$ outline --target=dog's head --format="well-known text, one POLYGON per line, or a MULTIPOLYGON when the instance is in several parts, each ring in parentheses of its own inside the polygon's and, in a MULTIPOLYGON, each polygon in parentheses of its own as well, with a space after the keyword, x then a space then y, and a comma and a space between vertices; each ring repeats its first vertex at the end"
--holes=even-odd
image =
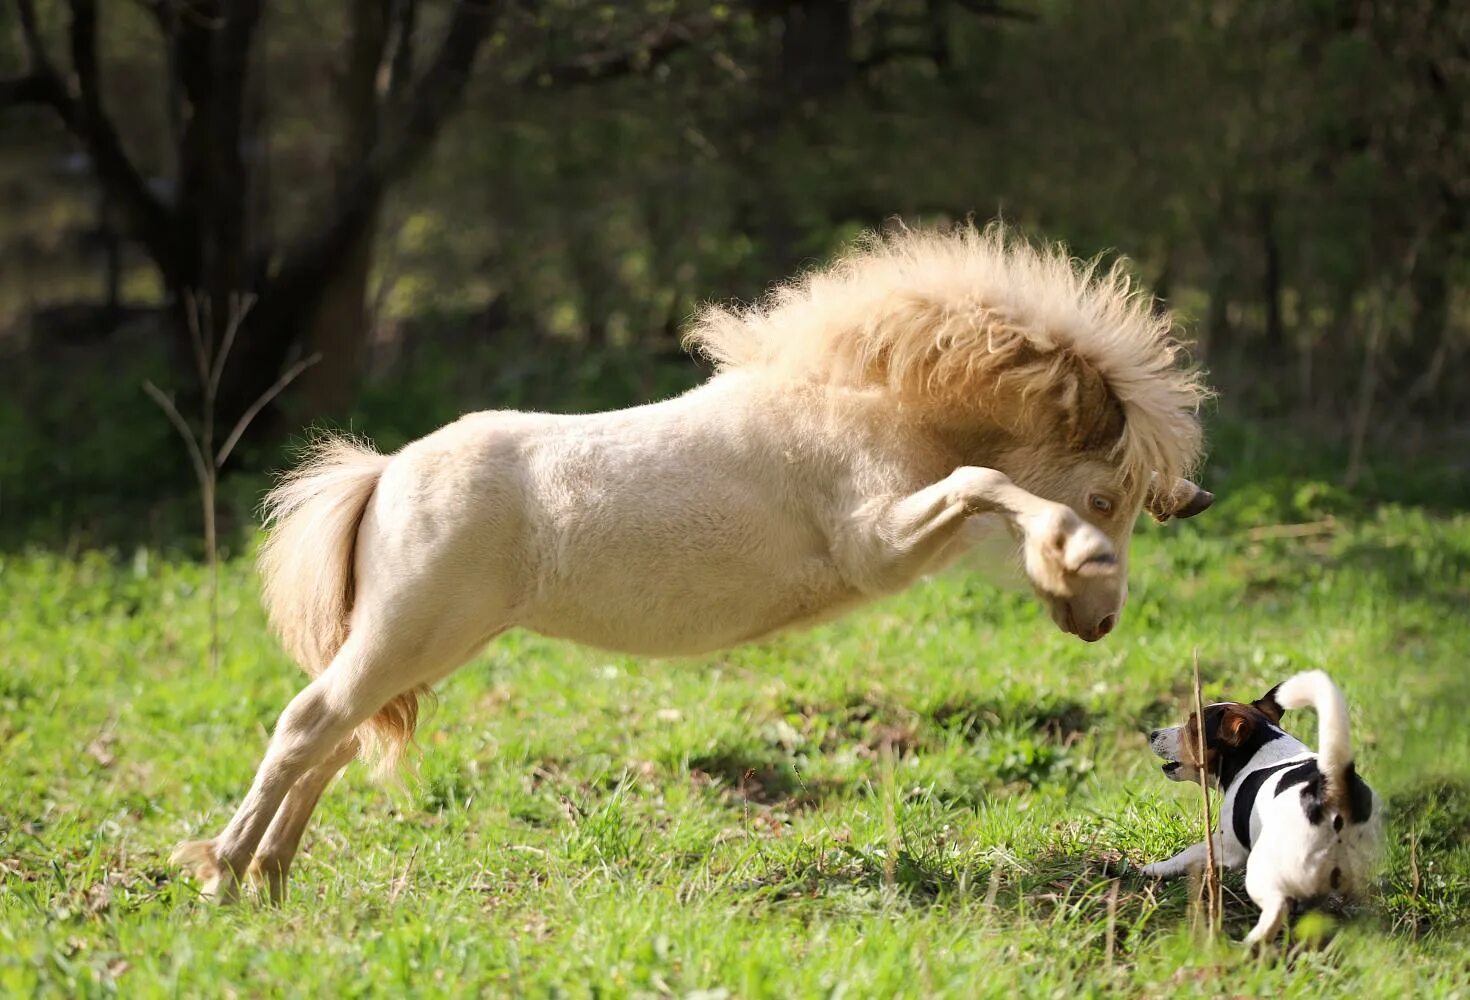
POLYGON ((1252 703, 1225 702, 1209 705, 1203 709, 1203 747, 1200 743, 1201 728, 1198 713, 1192 713, 1182 725, 1152 731, 1149 736, 1150 748, 1166 762, 1162 768, 1165 775, 1175 781, 1198 781, 1201 771, 1225 788, 1265 744, 1284 734, 1278 726, 1283 710, 1274 698, 1275 688, 1252 703))

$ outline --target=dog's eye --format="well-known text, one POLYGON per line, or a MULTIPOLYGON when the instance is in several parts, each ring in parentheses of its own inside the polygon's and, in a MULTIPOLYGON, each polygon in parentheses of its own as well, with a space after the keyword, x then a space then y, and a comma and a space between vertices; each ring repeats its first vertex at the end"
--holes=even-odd
POLYGON ((1111 512, 1113 508, 1112 502, 1107 498, 1100 495, 1094 494, 1089 497, 1089 504, 1092 508, 1100 513, 1106 514, 1111 512))

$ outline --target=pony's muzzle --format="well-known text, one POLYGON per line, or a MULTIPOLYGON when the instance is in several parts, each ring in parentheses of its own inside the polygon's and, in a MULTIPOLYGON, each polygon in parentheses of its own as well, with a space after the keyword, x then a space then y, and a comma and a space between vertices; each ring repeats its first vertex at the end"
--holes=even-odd
POLYGON ((1079 627, 1075 633, 1086 642, 1098 641, 1110 633, 1116 625, 1118 618, 1117 614, 1108 614, 1089 629, 1079 627))

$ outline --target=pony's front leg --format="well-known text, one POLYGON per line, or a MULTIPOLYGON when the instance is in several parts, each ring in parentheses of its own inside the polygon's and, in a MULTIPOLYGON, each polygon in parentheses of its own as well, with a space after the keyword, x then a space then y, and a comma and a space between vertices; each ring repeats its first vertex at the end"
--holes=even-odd
POLYGON ((996 469, 963 466, 941 481, 905 497, 875 501, 858 512, 854 533, 844 554, 854 581, 866 589, 881 593, 901 589, 932 568, 940 554, 952 543, 970 516, 992 513, 1001 514, 1023 538, 1027 574, 1040 591, 1062 597, 1070 596, 1074 577, 1115 573, 1117 561, 1109 538, 1066 505, 1043 499, 1021 488, 996 469))

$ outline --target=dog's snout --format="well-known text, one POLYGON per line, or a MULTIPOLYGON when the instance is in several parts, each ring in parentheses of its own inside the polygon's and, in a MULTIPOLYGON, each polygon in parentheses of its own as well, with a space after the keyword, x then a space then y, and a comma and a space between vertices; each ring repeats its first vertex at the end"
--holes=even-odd
POLYGON ((1153 743, 1158 742, 1163 733, 1163 730, 1156 729, 1149 732, 1148 737, 1150 742, 1153 743))

